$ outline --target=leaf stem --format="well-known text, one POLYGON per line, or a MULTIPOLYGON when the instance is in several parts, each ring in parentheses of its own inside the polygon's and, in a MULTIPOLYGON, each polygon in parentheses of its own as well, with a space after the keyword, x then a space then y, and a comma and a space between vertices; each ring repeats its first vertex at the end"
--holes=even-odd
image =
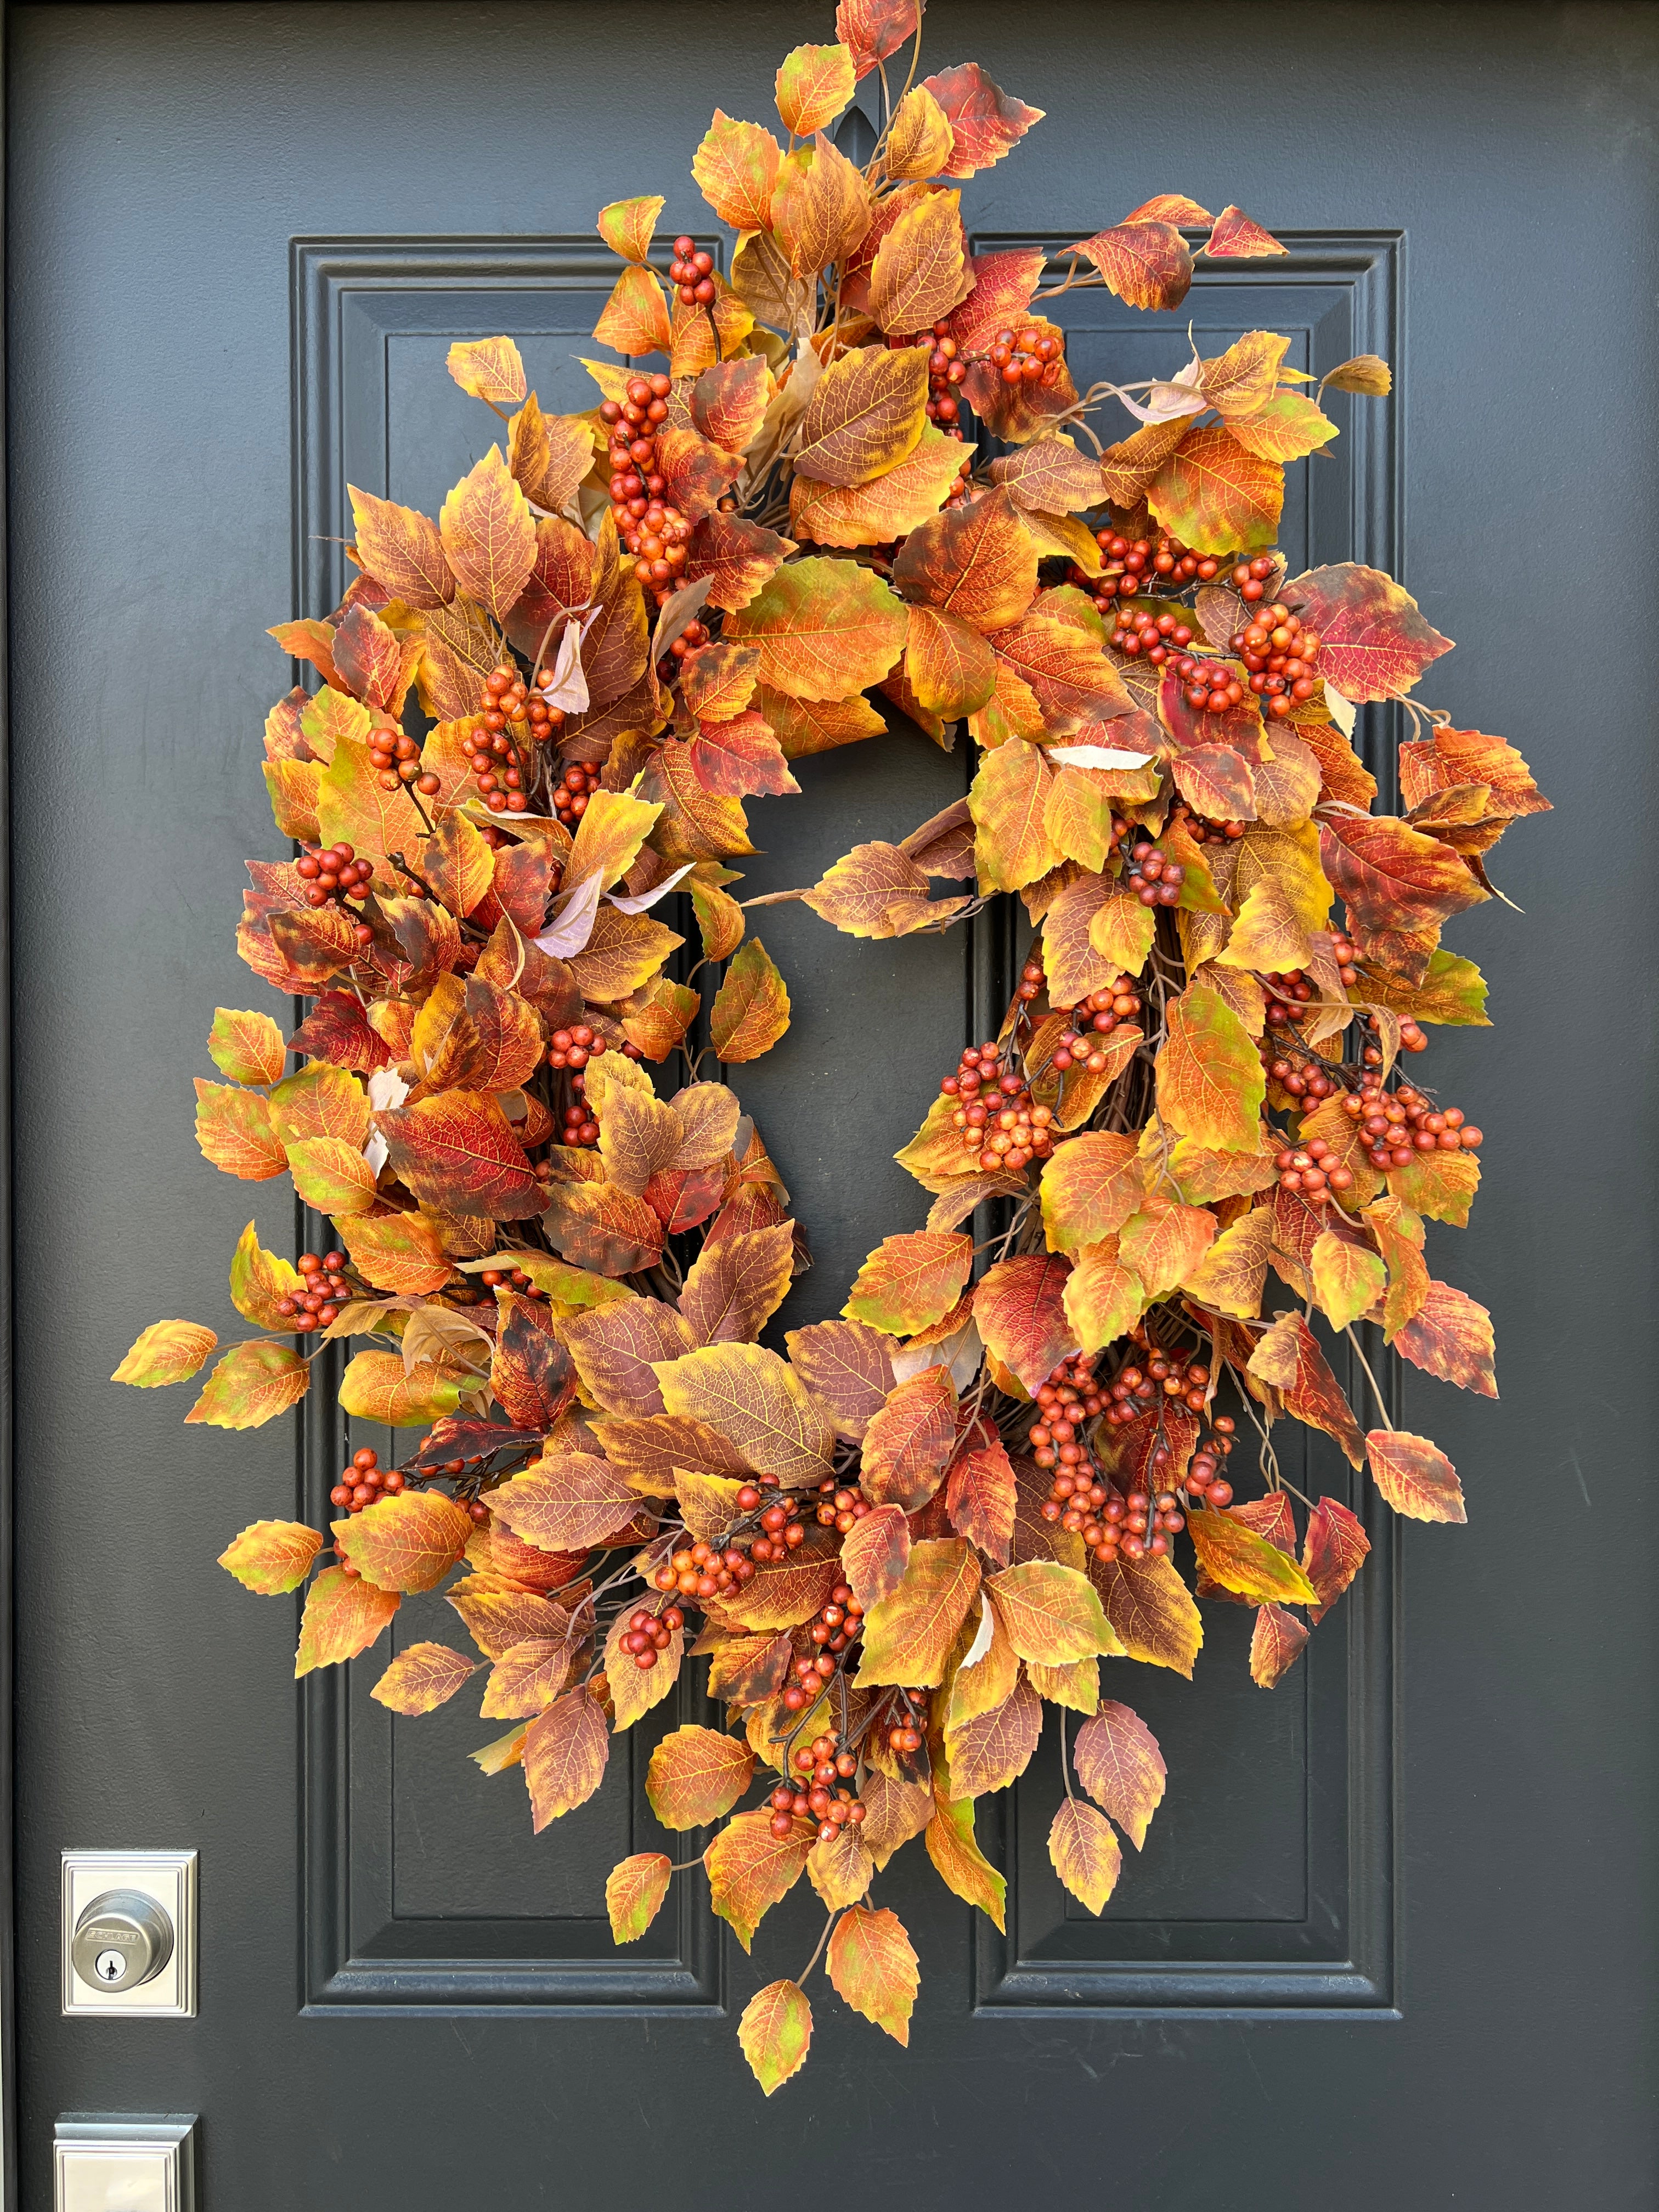
POLYGON ((830 1911, 828 1919, 813 1952, 805 1966, 797 1978, 797 1986, 804 1984, 821 1955, 839 1914, 839 1908, 830 1911))
POLYGON ((1384 1430, 1391 1434, 1395 1433, 1394 1425, 1389 1419, 1382 1394, 1351 1323, 1344 1331, 1371 1388, 1376 1404, 1378 1417, 1384 1430))

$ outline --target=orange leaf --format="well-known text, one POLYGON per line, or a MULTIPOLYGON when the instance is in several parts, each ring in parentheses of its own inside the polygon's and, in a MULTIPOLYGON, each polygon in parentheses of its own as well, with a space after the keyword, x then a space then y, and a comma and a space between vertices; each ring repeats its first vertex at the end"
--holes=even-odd
POLYGON ((591 1453, 556 1452, 547 1455, 490 1494, 491 1512, 520 1539, 546 1551, 579 1550, 597 1543, 624 1526, 639 1509, 639 1498, 605 1459, 591 1453))
POLYGON ((424 610, 447 604, 455 596, 456 582, 445 555, 438 527, 426 515, 348 486, 353 512, 356 553, 364 570, 411 609, 424 610))
POLYGON ((654 1368, 657 1362, 676 1358, 693 1347, 688 1324, 673 1308, 657 1299, 629 1297, 564 1320, 560 1331, 571 1352, 586 1389, 607 1413, 627 1416, 660 1415, 665 1408, 654 1368))
POLYGON ((862 1437, 870 1419, 884 1402, 895 1382, 890 1346, 882 1334, 857 1320, 838 1320, 790 1332, 786 1340, 791 1362, 813 1398, 820 1404, 838 1435, 854 1442, 862 1437))
POLYGON ((343 1662, 368 1648, 387 1626, 402 1601, 397 1592, 383 1590, 360 1577, 348 1577, 342 1566, 325 1569, 311 1586, 303 1612, 295 1670, 296 1680, 322 1666, 343 1662))
POLYGON ((1257 1149, 1260 1114, 1265 1094, 1265 1079, 1256 1047, 1237 1016, 1214 991, 1194 983, 1168 1008, 1165 1041, 1156 1060, 1158 1112, 1171 1127, 1201 1145, 1219 1150, 1251 1151, 1257 1149))
POLYGON ((1103 1700, 1097 1714, 1078 1730, 1073 1753, 1074 1769, 1088 1794, 1122 1827, 1138 1850, 1143 1849, 1149 1823, 1164 1796, 1167 1770, 1156 1739, 1133 1711, 1119 1703, 1103 1700))
POLYGON ((834 1436, 792 1369, 774 1352, 755 1345, 720 1344, 658 1363, 657 1372, 666 1411, 709 1423, 746 1455, 748 1466, 792 1483, 820 1482, 833 1472, 834 1436))
POLYGON ((809 2001, 795 1982, 781 1979, 759 1990, 745 2008, 738 2023, 738 2039, 745 2058, 768 2097, 804 2065, 811 2038, 811 2013, 809 2001))
POLYGON ((220 1360, 185 1419, 186 1424, 203 1424, 236 1431, 259 1426, 289 1408, 306 1395, 310 1377, 310 1368, 288 1346, 268 1340, 255 1340, 232 1346, 220 1360))
POLYGON ((770 228, 772 199, 782 151, 771 134, 757 125, 731 119, 717 108, 713 122, 693 157, 690 172, 709 204, 723 222, 739 232, 763 231, 770 228))
POLYGON ((705 1856, 714 1910, 732 1927, 745 1951, 750 1950, 755 1932, 766 1911, 788 1893, 804 1871, 815 1838, 815 1826, 806 1820, 795 1820, 787 1838, 772 1836, 770 1811, 757 1810, 736 1815, 714 1838, 705 1856))
POLYGON ((1042 436, 991 463, 991 480, 1005 488, 1018 508, 1055 515, 1078 513, 1099 504, 1104 495, 1099 461, 1079 452, 1071 438, 1059 432, 1042 436))
POLYGON ((852 2008, 884 2030, 900 2045, 908 2046, 910 2017, 919 1985, 918 1960, 901 1921, 892 1911, 855 1905, 841 1917, 830 1939, 825 1967, 837 1992, 852 2008))
POLYGON ((1055 775, 1041 747, 1010 739, 985 756, 969 792, 969 805, 975 828, 975 859, 980 890, 1018 890, 1043 876, 1060 860, 1047 828, 1047 808, 1055 775))
POLYGON ((665 1826, 678 1832, 706 1826, 723 1816, 748 1788, 754 1771, 755 1756, 744 1743, 714 1729, 688 1724, 665 1737, 651 1754, 646 1781, 647 1795, 657 1820, 665 1826))
POLYGON ((1310 1620, 1316 1626, 1355 1578, 1370 1547, 1361 1522, 1350 1510, 1334 1498, 1322 1497, 1310 1515, 1301 1562, 1320 1599, 1317 1606, 1310 1609, 1310 1620))
POLYGON ((838 0, 836 20, 836 37, 851 53, 860 79, 916 34, 921 21, 923 0, 838 0))
POLYGON ((1311 1632, 1304 1622, 1273 1602, 1258 1607, 1252 1638, 1249 1662, 1252 1679, 1260 1687, 1273 1688, 1300 1655, 1311 1632))
POLYGON ((696 1346, 725 1341, 753 1341, 786 1296, 793 1276, 793 1224, 787 1221, 767 1227, 742 1231, 705 1246, 689 1272, 678 1304, 696 1346))
POLYGON ((1395 1348, 1422 1370, 1482 1395, 1497 1398, 1493 1359, 1493 1333, 1488 1310, 1460 1290, 1439 1281, 1431 1281, 1426 1296, 1414 1315, 1394 1335, 1395 1348))
POLYGON ((526 398, 527 384, 519 349, 509 337, 498 337, 481 340, 453 343, 449 349, 446 363, 453 380, 470 395, 492 403, 516 404, 526 398))
MULTIPOLYGON (((888 177, 896 179, 924 179, 943 170, 951 158, 954 135, 950 119, 926 84, 917 84, 903 95, 893 112, 882 157, 888 177)), ((920 328, 921 324, 903 327, 920 328)))
POLYGON ((1142 219, 1127 221, 1094 234, 1069 250, 1084 255, 1096 266, 1109 289, 1127 305, 1144 309, 1172 309, 1179 306, 1191 287, 1193 259, 1178 230, 1168 222, 1142 219))
POLYGON ((976 64, 968 62, 922 80, 952 125, 952 150, 945 167, 950 175, 967 179, 1001 160, 1045 113, 1004 94, 976 64))
POLYGON ((1452 648, 1452 643, 1425 621, 1410 594, 1385 574, 1358 563, 1343 563, 1310 571, 1280 586, 1286 601, 1320 636, 1319 672, 1334 690, 1357 702, 1383 700, 1409 691, 1429 664, 1452 648))
POLYGON ((896 661, 906 641, 906 616, 902 605, 879 578, 853 562, 808 557, 778 570, 754 597, 732 616, 726 635, 757 645, 762 655, 761 682, 793 697, 842 700, 879 680, 896 661))
POLYGON ((877 1506, 897 1504, 908 1511, 916 1510, 937 1490, 956 1437, 957 1391, 948 1368, 933 1365, 897 1383, 867 1426, 863 1441, 861 1484, 865 1495, 877 1506))
POLYGON ((1189 1679, 1204 1637, 1200 1611, 1188 1589, 1169 1559, 1149 1555, 1136 1562, 1125 1559, 1091 1567, 1091 1577, 1099 1592, 1106 1618, 1121 1639, 1129 1657, 1170 1668, 1189 1679))
POLYGON ((221 1170, 245 1180, 267 1180, 283 1173, 288 1164, 283 1143, 273 1127, 269 1101, 256 1093, 211 1084, 197 1078, 196 1139, 204 1157, 221 1170))
POLYGON ((955 615, 983 633, 1005 629, 1024 615, 1035 596, 1037 579, 1037 551, 1006 489, 1000 489, 969 505, 941 514, 911 533, 893 564, 894 585, 902 596, 914 604, 927 604, 955 615))
POLYGON ((857 1521, 842 1540, 842 1562, 848 1581, 866 1612, 896 1589, 902 1579, 910 1556, 911 1540, 908 1520, 901 1504, 883 1504, 857 1521))
POLYGON ((1256 258, 1285 254, 1289 250, 1234 205, 1229 204, 1216 218, 1204 252, 1213 258, 1256 258))
POLYGON ((644 1852, 622 1860, 605 1880, 606 1905, 614 1941, 619 1944, 637 1940, 648 1929, 666 1895, 673 1869, 666 1854, 644 1852))
POLYGON ((772 200, 770 222, 797 277, 811 276, 832 262, 843 263, 864 238, 872 220, 870 190, 861 173, 821 131, 811 146, 798 149, 781 162, 772 200))
POLYGON ((668 307, 659 281, 649 268, 630 264, 618 279, 593 329, 594 340, 630 357, 671 350, 672 331, 668 307))
POLYGON ((1042 1700, 1028 1681, 1020 1678, 1010 1696, 1000 1704, 949 1730, 948 1747, 951 1787, 957 1798, 972 1798, 1007 1788, 1024 1771, 1036 1749, 1042 1730, 1042 1700))
POLYGON ((1145 489, 1148 503, 1157 519, 1194 550, 1203 552, 1250 551, 1272 544, 1278 529, 1284 494, 1283 466, 1253 454, 1225 427, 1209 425, 1191 428, 1145 489))
POLYGON ((730 963, 710 1012, 710 1034, 719 1059, 725 1064, 740 1064, 759 1057, 780 1039, 789 1025, 791 1000, 781 975, 758 939, 751 939, 741 947, 730 963))
POLYGON ((1184 1276, 1183 1284, 1191 1297, 1208 1307, 1237 1318, 1251 1318, 1259 1314, 1267 1266, 1273 1246, 1273 1213, 1270 1208, 1257 1207, 1243 1214, 1215 1239, 1194 1268, 1184 1276))
POLYGON ((460 1559, 473 1526, 465 1510, 437 1491, 410 1492, 380 1499, 360 1513, 331 1523, 338 1551, 378 1588, 412 1593, 432 1589, 460 1559))
POLYGON ((1461 1524, 1468 1520, 1462 1492, 1451 1462, 1431 1440, 1402 1431, 1370 1431, 1364 1441, 1373 1477, 1383 1498, 1397 1513, 1419 1520, 1461 1524))
POLYGON ((851 349, 831 364, 817 380, 803 419, 795 464, 796 473, 843 488, 865 483, 901 462, 917 445, 926 422, 928 352, 921 346, 893 350, 875 346, 851 349))
POLYGON ((1035 1559, 1011 1566, 991 1578, 986 1587, 1015 1653, 1029 1662, 1059 1667, 1097 1655, 1121 1656, 1121 1642, 1108 1621, 1098 1595, 1085 1575, 1055 1561, 1035 1559))
POLYGON ((370 1692, 372 1697, 394 1711, 412 1717, 434 1711, 458 1692, 477 1670, 477 1663, 463 1655, 436 1643, 422 1642, 411 1645, 392 1660, 370 1692))
POLYGON ((850 488, 840 489, 798 475, 791 488, 791 526, 802 540, 839 548, 884 544, 905 536, 933 517, 960 474, 963 448, 929 424, 924 424, 920 442, 906 458, 880 475, 850 488))
POLYGON ((523 1765, 532 1806, 533 1832, 540 1833, 550 1822, 587 1801, 599 1787, 608 1759, 610 1740, 603 1709, 585 1687, 562 1696, 530 1724, 524 1740, 523 1765))
POLYGON ((1121 1259, 1118 1237, 1115 1234, 1083 1247, 1076 1255, 1073 1269, 1065 1285, 1065 1306, 1072 1330, 1084 1350, 1097 1351, 1119 1338, 1137 1321, 1149 1299, 1140 1277, 1121 1259))
POLYGON ((1048 1841, 1049 1856, 1063 1885, 1097 1917, 1111 1895, 1121 1869, 1121 1850, 1110 1823, 1090 1804, 1069 1798, 1060 1806, 1052 1822, 1048 1841))
POLYGON ((923 196, 905 207, 884 234, 876 252, 868 280, 869 311, 884 331, 898 335, 927 331, 963 301, 971 288, 957 191, 939 191, 923 196))
POLYGON ((854 57, 844 45, 803 46, 790 52, 776 73, 775 88, 778 112, 793 137, 806 137, 831 123, 852 98, 855 82, 854 57))
POLYGON ((1356 1468, 1364 1462, 1364 1443, 1352 1410, 1304 1319, 1293 1314, 1276 1323, 1259 1342, 1249 1362, 1249 1373, 1281 1390, 1285 1408, 1296 1418, 1331 1435, 1356 1468))
POLYGON ((1004 1566, 1011 1555, 1017 1492, 1014 1470, 1000 1439, 994 1434, 988 1444, 971 1445, 972 1431, 969 1431, 970 1448, 961 1449, 948 1468, 945 1510, 953 1528, 1004 1566))
POLYGON ((1042 1215, 1050 1249, 1073 1253, 1120 1230, 1143 1203, 1144 1182, 1137 1140, 1127 1135, 1103 1131, 1085 1133, 1056 1147, 1042 1169, 1040 1188, 1042 1215))
POLYGON ((913 1545, 902 1582, 866 1613, 858 1680, 862 1686, 891 1683, 925 1687, 942 1682, 946 1661, 980 1587, 981 1571, 976 1555, 968 1542, 955 1538, 925 1540, 913 1545))
POLYGON ((641 196, 610 204, 600 210, 595 225, 605 243, 615 252, 629 262, 641 263, 647 258, 658 218, 665 203, 662 196, 641 196))
POLYGON ((302 1524, 263 1519, 245 1528, 220 1556, 217 1562, 247 1589, 264 1595, 284 1594, 302 1583, 324 1542, 318 1532, 302 1524))
POLYGON ((1395 817, 1340 815, 1322 820, 1318 828, 1323 871, 1347 908, 1350 925, 1361 955, 1414 982, 1424 975, 1439 928, 1449 916, 1485 899, 1488 894, 1456 853, 1436 838, 1425 836, 1395 817))
POLYGON ((973 1314, 984 1344, 1034 1394, 1064 1356, 1078 1348, 1064 1306, 1064 1291, 1072 1263, 1061 1255, 1032 1255, 996 1262, 981 1279, 974 1292, 973 1314))
POLYGON ((536 558, 537 534, 525 495, 508 471, 499 447, 495 446, 446 497, 440 514, 440 528, 444 552, 463 590, 499 619, 505 616, 521 594, 536 558))
POLYGON ((843 1315, 892 1335, 905 1335, 931 1326, 953 1309, 966 1283, 972 1262, 972 1240, 961 1233, 936 1234, 926 1231, 888 1237, 866 1261, 851 1288, 843 1315))

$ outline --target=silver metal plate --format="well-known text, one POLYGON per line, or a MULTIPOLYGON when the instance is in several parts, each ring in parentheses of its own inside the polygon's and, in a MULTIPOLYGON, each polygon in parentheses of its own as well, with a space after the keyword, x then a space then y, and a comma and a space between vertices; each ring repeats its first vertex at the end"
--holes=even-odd
POLYGON ((59 2118, 54 2133, 54 2212, 195 2212, 194 2117, 187 2114, 156 2117, 69 2114, 59 2118))
POLYGON ((64 1851, 62 1856, 60 1948, 63 2012, 68 2015, 190 2018, 197 2010, 198 1853, 194 1850, 64 1851), (165 1965, 150 1979, 109 1986, 77 1972, 74 1954, 76 1925, 95 1899, 112 1891, 134 1891, 154 1899, 172 1923, 174 1941, 165 1965))

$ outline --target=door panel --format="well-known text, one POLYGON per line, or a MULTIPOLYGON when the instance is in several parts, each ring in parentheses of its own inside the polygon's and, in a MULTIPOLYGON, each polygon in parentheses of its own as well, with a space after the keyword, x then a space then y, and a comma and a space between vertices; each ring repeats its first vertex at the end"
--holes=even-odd
MULTIPOLYGON (((1617 1516, 1623 1470, 1656 1417, 1645 1322, 1651 1213, 1651 690, 1640 644, 1654 462, 1650 120, 1659 62, 1650 10, 1607 6, 1279 10, 1273 29, 1196 0, 1172 46, 1092 8, 936 0, 924 67, 978 57, 1000 83, 1049 112, 1010 161, 969 183, 963 211, 981 249, 1036 239, 1059 251, 1152 190, 1239 200, 1292 246, 1194 289, 1201 349, 1270 324, 1316 373, 1358 349, 1394 362, 1385 406, 1332 396, 1337 453, 1294 471, 1284 542, 1293 560, 1358 557, 1401 574, 1460 647, 1428 698, 1517 743, 1559 809, 1504 846, 1496 901, 1455 932, 1492 979, 1497 1030, 1436 1037, 1433 1069, 1489 1131, 1487 1190, 1443 1269, 1494 1309, 1504 1401, 1395 1378, 1404 1425, 1431 1431, 1472 1499, 1468 1531, 1377 1521, 1367 1571, 1273 1693, 1249 1684, 1245 1608, 1206 1605, 1197 1681, 1127 1669, 1129 1699, 1164 1742, 1170 1795, 1099 1921, 1059 1890, 1043 1837, 1060 1784, 1052 1732, 987 1845, 1011 1876, 1005 1943, 944 1891, 914 1850, 881 1893, 912 1933, 925 1981, 908 2054, 851 2016, 816 1975, 812 2063, 763 2104, 734 2048, 734 2016, 759 1982, 799 1969, 823 1916, 793 1896, 768 1918, 752 1960, 685 1883, 678 1916, 615 1953, 602 1917, 607 1869, 659 1839, 639 1787, 652 1736, 623 1740, 602 1796, 538 1840, 513 1775, 484 1780, 466 1762, 492 1730, 462 1709, 396 1726, 366 1695, 377 1662, 295 1692, 292 1606, 238 1590, 211 1563, 256 1515, 314 1507, 343 1442, 321 1392, 296 1435, 178 1426, 181 1407, 98 1380, 159 1311, 235 1326, 213 1287, 250 1212, 268 1243, 299 1232, 268 1194, 206 1169, 189 1130, 213 1005, 265 1003, 231 942, 243 856, 275 848, 258 772, 258 726, 288 678, 261 629, 333 602, 348 479, 425 505, 477 457, 483 419, 443 374, 450 340, 510 330, 545 400, 590 397, 584 350, 611 266, 589 227, 605 199, 660 189, 665 228, 709 227, 686 166, 710 112, 770 113, 772 70, 799 38, 830 36, 830 7, 24 7, 10 10, 10 436, 19 1281, 19 2043, 23 2204, 48 2203, 52 2117, 70 2109, 204 2115, 204 2209, 592 2202, 615 2189, 746 2206, 803 2150, 880 2203, 1109 2191, 1126 2211, 1651 2202, 1655 1637, 1650 1516, 1617 1516), (202 1855, 202 2016, 192 2023, 64 2021, 56 2012, 56 1856, 65 1844, 199 1845, 202 1855), (1593 584, 1598 635, 1631 641, 1588 662, 1539 622, 1539 549, 1551 594, 1593 584), (1539 1085, 1595 1060, 1595 1111, 1540 1107, 1539 1085)), ((813 1243, 784 1325, 835 1311, 869 1246, 927 1203, 893 1160, 965 1035, 995 1023, 1018 936, 991 918, 941 939, 867 945, 772 908, 761 932, 792 994, 793 1024, 771 1058, 737 1073, 813 1243)), ((803 764, 804 796, 754 807, 746 893, 806 884, 854 842, 900 834, 963 789, 969 765, 908 730, 803 764)), ((1060 301, 1079 378, 1168 372, 1184 351, 1184 317, 1155 325, 1096 292, 1060 301)), ((1312 1438, 1297 1486, 1351 1493, 1340 1461, 1312 1438)))

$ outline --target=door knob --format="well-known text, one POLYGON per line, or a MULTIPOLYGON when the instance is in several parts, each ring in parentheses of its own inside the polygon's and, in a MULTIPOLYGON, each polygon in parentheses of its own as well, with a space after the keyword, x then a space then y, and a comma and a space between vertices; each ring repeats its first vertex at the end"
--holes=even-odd
POLYGON ((154 1979, 169 1962, 176 1936, 171 1916, 156 1899, 137 1890, 118 1889, 101 1893, 82 1911, 75 1926, 71 1958, 76 1974, 88 1984, 111 1990, 135 1989, 154 1979))

